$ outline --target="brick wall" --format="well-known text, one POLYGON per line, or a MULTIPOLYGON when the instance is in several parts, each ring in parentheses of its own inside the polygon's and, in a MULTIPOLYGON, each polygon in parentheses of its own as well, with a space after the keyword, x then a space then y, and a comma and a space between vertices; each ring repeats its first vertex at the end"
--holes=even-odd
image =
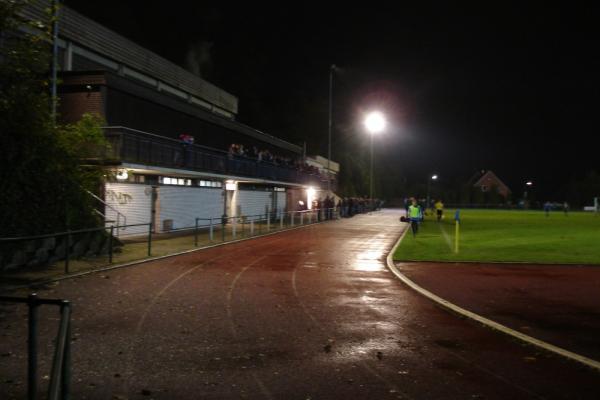
POLYGON ((60 100, 59 110, 61 122, 72 123, 78 121, 84 113, 95 113, 105 117, 103 109, 103 100, 102 92, 97 88, 84 92, 60 93, 60 100))

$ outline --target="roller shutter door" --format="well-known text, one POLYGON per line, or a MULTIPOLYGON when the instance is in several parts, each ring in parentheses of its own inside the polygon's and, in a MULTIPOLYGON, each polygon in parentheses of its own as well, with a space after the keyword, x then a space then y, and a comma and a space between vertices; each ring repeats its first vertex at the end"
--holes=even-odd
MULTIPOLYGON (((105 200, 108 205, 105 209, 106 220, 116 221, 113 223, 106 223, 108 225, 117 223, 117 211, 125 216, 125 222, 121 216, 119 219, 120 225, 142 224, 151 222, 151 213, 152 187, 148 185, 120 183, 106 183, 105 189, 105 200)), ((118 236, 144 234, 148 232, 148 226, 141 226, 119 229, 118 236)))
POLYGON ((272 192, 262 191, 257 191, 239 190, 237 194, 237 210, 239 211, 239 215, 251 216, 256 215, 264 215, 268 206, 271 210, 271 204, 272 200, 270 196, 272 192))
MULTIPOLYGON (((170 186, 160 186, 159 193, 160 215, 161 231, 165 225, 164 220, 172 220, 172 229, 194 228, 196 218, 219 218, 223 212, 223 203, 222 190, 214 188, 201 188, 170 186)), ((200 224, 207 224, 204 220, 200 224)))

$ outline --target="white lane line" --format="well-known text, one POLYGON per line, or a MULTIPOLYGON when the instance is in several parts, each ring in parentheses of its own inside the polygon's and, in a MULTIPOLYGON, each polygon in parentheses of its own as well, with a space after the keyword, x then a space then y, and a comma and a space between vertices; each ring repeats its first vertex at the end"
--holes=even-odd
MULTIPOLYGON (((217 260, 232 256, 232 255, 244 252, 246 248, 239 248, 230 253, 222 254, 204 260, 200 263, 192 266, 188 269, 167 283, 158 293, 154 295, 150 302, 146 307, 136 327, 133 340, 132 339, 133 345, 125 366, 125 377, 123 384, 126 392, 128 392, 129 386, 129 381, 133 375, 133 358, 136 350, 137 342, 137 338, 139 337, 146 319, 150 311, 154 306, 160 297, 170 288, 184 277, 204 266, 217 260)), ((279 238, 274 240, 277 242, 283 240, 279 238)))
POLYGON ((438 223, 438 225, 446 242, 448 246, 451 251, 453 250, 452 242, 448 234, 445 229, 441 223, 438 223))
POLYGON ((440 297, 421 287, 400 272, 394 264, 393 259, 393 255, 409 229, 406 229, 400 237, 387 257, 387 266, 399 279, 414 290, 445 308, 453 312, 482 324, 490 328, 547 351, 562 357, 585 365, 600 372, 600 362, 567 350, 535 338, 517 331, 477 314, 460 307, 440 297))
MULTIPOLYGON (((236 275, 231 284, 226 297, 227 299, 226 305, 226 309, 230 325, 230 329, 233 337, 237 339, 238 337, 237 329, 235 327, 235 323, 233 317, 232 307, 231 303, 232 303, 233 292, 236 286, 238 281, 241 277, 247 270, 267 257, 266 255, 259 258, 246 266, 236 275)), ((271 393, 255 371, 251 371, 251 374, 255 382, 259 388, 264 397, 271 400, 273 397, 271 393)), ((240 350, 243 350, 239 344, 240 350)))
POLYGON ((50 278, 46 280, 30 282, 24 285, 8 286, 1 290, 3 292, 9 292, 24 288, 28 288, 34 285, 45 285, 51 283, 74 278, 112 270, 141 265, 152 262, 209 249, 261 238, 276 235, 282 233, 301 229, 312 226, 324 224, 331 221, 322 221, 306 225, 302 225, 288 228, 246 238, 238 239, 209 245, 179 252, 127 262, 120 264, 101 267, 89 271, 73 273, 65 276, 54 278, 50 278))

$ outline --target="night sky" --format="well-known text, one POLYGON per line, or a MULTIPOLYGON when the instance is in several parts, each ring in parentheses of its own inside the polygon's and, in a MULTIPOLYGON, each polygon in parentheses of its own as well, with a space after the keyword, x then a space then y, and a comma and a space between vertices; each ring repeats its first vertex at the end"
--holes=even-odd
POLYGON ((353 7, 342 5, 233 6, 228 3, 147 2, 140 8, 137 2, 107 1, 66 1, 67 5, 182 66, 189 48, 203 49, 202 77, 240 98, 238 121, 298 144, 306 140, 309 154, 327 154, 327 122, 329 66, 334 63, 342 69, 334 76, 334 118, 333 159, 343 161, 368 155, 368 139, 360 122, 365 111, 376 108, 386 113, 391 127, 374 141, 378 176, 386 176, 386 184, 424 182, 433 171, 448 185, 467 179, 477 170, 492 169, 518 196, 526 180, 533 180, 540 196, 563 201, 568 180, 598 168, 596 125, 599 101, 598 8, 593 6, 507 5, 503 4, 459 7, 454 4, 422 6, 408 5, 388 7, 372 2, 353 7))

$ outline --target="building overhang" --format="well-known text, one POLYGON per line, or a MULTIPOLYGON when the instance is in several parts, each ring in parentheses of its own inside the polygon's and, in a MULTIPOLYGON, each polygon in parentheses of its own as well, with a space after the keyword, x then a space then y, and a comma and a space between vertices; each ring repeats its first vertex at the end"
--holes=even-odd
POLYGON ((166 175, 175 177, 216 179, 225 181, 232 180, 241 183, 250 183, 296 188, 321 187, 318 183, 305 184, 264 179, 214 173, 164 167, 159 167, 141 164, 129 163, 122 163, 114 168, 119 169, 125 169, 134 173, 148 175, 166 175))

